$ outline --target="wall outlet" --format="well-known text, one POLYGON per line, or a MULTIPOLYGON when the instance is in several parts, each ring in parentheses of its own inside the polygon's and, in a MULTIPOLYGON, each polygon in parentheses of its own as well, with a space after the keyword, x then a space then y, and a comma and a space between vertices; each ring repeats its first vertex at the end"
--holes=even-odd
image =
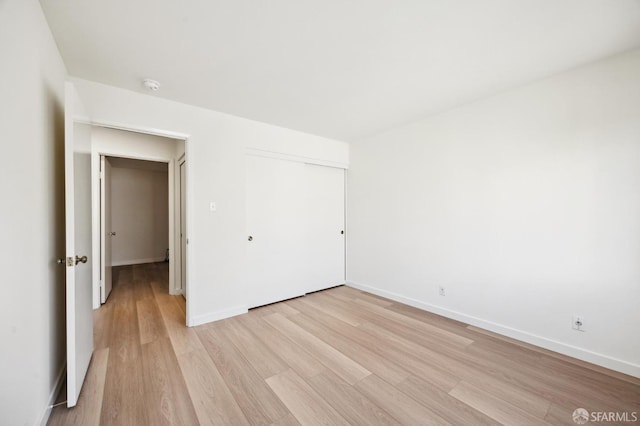
POLYGON ((443 286, 439 286, 438 288, 439 292, 440 297, 441 296, 445 296, 445 288, 443 286))
POLYGON ((583 316, 579 315, 574 315, 572 318, 572 328, 577 331, 581 331, 584 332, 585 330, 584 320, 583 316))

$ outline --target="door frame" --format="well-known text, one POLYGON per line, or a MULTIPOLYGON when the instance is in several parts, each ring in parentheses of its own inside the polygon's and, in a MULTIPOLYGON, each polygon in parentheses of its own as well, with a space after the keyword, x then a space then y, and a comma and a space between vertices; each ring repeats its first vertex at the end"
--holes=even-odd
MULTIPOLYGON (((105 264, 111 261, 111 255, 107 256, 107 246, 110 251, 112 246, 108 242, 110 239, 111 235, 107 238, 106 230, 107 222, 111 223, 110 214, 107 216, 106 206, 111 204, 110 189, 111 184, 110 179, 111 176, 106 169, 110 170, 108 157, 100 155, 100 160, 100 223, 100 284, 99 289, 100 303, 104 304, 110 294, 111 287, 108 292, 103 290, 103 286, 107 288, 103 281, 108 281, 107 278, 111 279, 111 271, 108 271, 105 264)), ((111 231, 110 227, 109 225, 109 231, 111 231)))
POLYGON ((178 283, 180 283, 180 293, 186 296, 186 280, 187 270, 186 266, 187 258, 186 254, 188 242, 186 234, 186 214, 187 210, 186 205, 186 177, 187 167, 185 155, 182 155, 177 161, 175 186, 176 184, 176 213, 177 217, 176 224, 176 247, 179 247, 179 256, 176 256, 176 292, 178 289, 178 283), (182 233, 182 225, 185 224, 185 234, 182 233), (182 173, 183 166, 185 175, 183 179, 182 173), (185 267, 183 272, 183 257, 185 267), (185 242, 184 247, 182 243, 184 238, 185 242), (184 201, 184 210, 183 207, 183 199, 184 201), (184 272, 184 281, 183 279, 184 272))
MULTIPOLYGON (((170 294, 181 294, 176 291, 176 257, 178 240, 176 242, 176 165, 178 161, 175 156, 169 157, 161 155, 143 154, 116 147, 108 147, 96 148, 92 146, 91 152, 92 208, 92 254, 94 258, 99 258, 101 254, 100 242, 99 238, 101 230, 100 197, 100 156, 119 157, 140 160, 163 162, 168 164, 168 195, 169 201, 168 205, 169 223, 169 286, 170 294)), ((92 126, 162 137, 184 141, 185 147, 184 159, 189 158, 189 135, 156 129, 119 124, 111 122, 91 121, 92 126)), ((93 309, 100 308, 100 264, 93 266, 93 309)), ((186 209, 185 225, 188 233, 190 214, 190 191, 187 185, 185 189, 186 209)), ((185 325, 189 323, 191 309, 189 299, 186 295, 188 291, 188 274, 184 291, 186 299, 186 318, 185 325)), ((187 164, 185 171, 188 183, 189 168, 187 164)), ((189 263, 187 263, 187 272, 189 269, 189 263)))

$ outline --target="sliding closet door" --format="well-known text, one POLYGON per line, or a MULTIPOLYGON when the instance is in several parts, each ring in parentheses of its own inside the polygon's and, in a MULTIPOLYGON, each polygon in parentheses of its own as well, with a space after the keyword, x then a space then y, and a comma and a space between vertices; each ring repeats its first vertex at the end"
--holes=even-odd
POLYGON ((307 236, 305 245, 307 253, 307 271, 306 278, 307 292, 316 291, 345 283, 345 212, 344 169, 306 164, 305 168, 306 186, 307 236))
POLYGON ((255 307, 306 294, 305 273, 307 262, 305 247, 306 219, 304 168, 304 163, 247 155, 247 235, 248 279, 247 298, 249 307, 255 307))

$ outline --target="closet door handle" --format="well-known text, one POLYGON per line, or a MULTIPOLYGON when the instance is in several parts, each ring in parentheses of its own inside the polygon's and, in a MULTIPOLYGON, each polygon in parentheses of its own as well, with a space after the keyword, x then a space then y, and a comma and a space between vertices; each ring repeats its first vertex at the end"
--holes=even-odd
POLYGON ((253 237, 252 236, 248 236, 248 241, 253 241, 253 237))

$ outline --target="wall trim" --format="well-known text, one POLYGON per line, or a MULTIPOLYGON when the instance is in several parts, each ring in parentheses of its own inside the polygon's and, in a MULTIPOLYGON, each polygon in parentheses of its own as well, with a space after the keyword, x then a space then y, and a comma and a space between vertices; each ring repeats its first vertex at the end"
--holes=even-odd
POLYGON ((47 424, 55 402, 55 400, 63 385, 66 378, 66 360, 57 376, 55 384, 49 396, 47 405, 44 410, 39 420, 35 424, 42 426, 46 426, 47 424))
POLYGON ((511 338, 565 355, 574 358, 594 364, 635 377, 640 378, 640 365, 581 348, 507 326, 428 303, 398 294, 353 281, 347 281, 346 285, 361 290, 402 303, 433 313, 456 320, 511 338))
POLYGON ((348 169, 348 164, 343 162, 338 162, 309 157, 290 154, 247 147, 245 150, 245 154, 255 156, 278 159, 292 161, 300 162, 317 165, 346 169, 348 169))
POLYGON ((189 139, 190 135, 185 133, 172 131, 145 126, 140 126, 111 121, 90 119, 88 123, 94 126, 102 127, 133 132, 138 133, 147 134, 185 141, 189 139))
POLYGON ((220 320, 239 315, 247 313, 248 309, 246 305, 242 305, 233 307, 209 313, 201 315, 194 316, 188 319, 187 326, 191 327, 200 325, 220 320))
POLYGON ((116 261, 112 261, 112 266, 121 266, 151 263, 165 262, 165 257, 157 257, 155 258, 136 259, 128 260, 116 261))

